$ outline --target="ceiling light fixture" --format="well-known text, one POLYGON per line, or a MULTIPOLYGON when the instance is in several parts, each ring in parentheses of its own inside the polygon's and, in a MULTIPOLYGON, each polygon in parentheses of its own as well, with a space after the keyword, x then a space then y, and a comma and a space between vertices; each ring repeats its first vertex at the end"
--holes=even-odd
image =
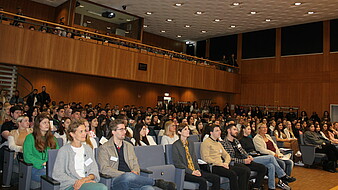
POLYGON ((252 11, 249 13, 253 15, 256 14, 258 13, 255 11, 252 11))
POLYGON ((177 35, 177 38, 181 38, 182 36, 181 35, 177 35))
POLYGON ((239 2, 235 2, 231 4, 234 6, 237 6, 241 4, 239 2))
POLYGON ((297 6, 301 5, 303 3, 299 2, 295 2, 294 5, 297 6))
POLYGON ((265 19, 266 22, 270 22, 272 20, 270 19, 265 19))
POLYGON ((130 22, 132 20, 130 19, 126 19, 127 22, 130 22))
POLYGON ((183 3, 176 3, 175 6, 179 7, 183 5, 183 3))
POLYGON ((165 20, 167 21, 168 22, 174 21, 173 20, 169 18, 165 20))
POLYGON ((200 15, 204 12, 201 11, 198 11, 194 14, 200 15))
POLYGON ((232 28, 233 28, 237 27, 234 25, 229 26, 232 28))
POLYGON ((219 19, 214 19, 215 22, 219 22, 221 20, 219 19))
POLYGON ((161 30, 161 33, 165 33, 166 31, 165 30, 161 30))
POLYGON ((151 12, 146 12, 147 15, 151 15, 153 13, 151 12))
POLYGON ((201 33, 206 33, 207 31, 206 30, 202 30, 201 33))
POLYGON ((93 23, 92 22, 88 20, 89 21, 85 21, 89 24, 93 23))
POLYGON ((108 26, 106 27, 108 31, 109 30, 112 28, 108 26))
POLYGON ((147 25, 143 25, 144 28, 147 28, 149 26, 147 25))
POLYGON ((314 14, 314 12, 312 11, 310 11, 306 14, 314 14))
POLYGON ((189 25, 185 25, 186 28, 189 28, 191 26, 189 25))
POLYGON ((79 5, 79 8, 83 8, 84 6, 83 5, 79 5))

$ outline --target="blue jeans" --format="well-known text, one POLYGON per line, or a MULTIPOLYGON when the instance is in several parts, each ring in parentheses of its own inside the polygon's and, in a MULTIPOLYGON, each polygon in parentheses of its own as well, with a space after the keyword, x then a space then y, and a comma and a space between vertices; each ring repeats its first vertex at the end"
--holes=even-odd
POLYGON ((294 164, 292 160, 288 159, 290 160, 284 160, 277 158, 275 158, 279 165, 285 172, 287 175, 291 176, 291 174, 293 167, 294 164))
POLYGON ((254 157, 254 161, 261 164, 265 165, 268 169, 268 187, 271 189, 275 189, 275 174, 277 174, 277 177, 280 178, 286 175, 286 174, 282 168, 279 165, 276 160, 274 156, 270 155, 266 155, 262 156, 254 157))
POLYGON ((31 178, 33 181, 39 182, 41 181, 41 177, 42 175, 46 175, 46 170, 45 168, 39 169, 35 169, 37 168, 32 167, 31 178))
POLYGON ((112 189, 122 189, 141 190, 154 190, 154 188, 152 187, 155 183, 154 179, 142 176, 129 172, 128 172, 114 178, 112 184, 112 189))

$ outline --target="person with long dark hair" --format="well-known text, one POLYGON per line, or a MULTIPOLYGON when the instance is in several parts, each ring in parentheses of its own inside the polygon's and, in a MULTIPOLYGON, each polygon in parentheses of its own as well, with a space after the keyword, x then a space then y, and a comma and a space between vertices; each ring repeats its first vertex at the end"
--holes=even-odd
POLYGON ((40 182, 40 176, 46 174, 46 168, 45 170, 46 163, 48 160, 47 150, 52 149, 60 149, 56 139, 51 132, 50 119, 49 115, 45 113, 41 113, 43 114, 38 115, 34 123, 33 132, 32 134, 27 135, 23 145, 23 153, 24 161, 27 163, 33 164, 32 173, 32 180, 35 181, 40 182))
POLYGON ((66 130, 67 132, 68 127, 71 123, 71 119, 68 117, 62 117, 57 130, 54 134, 55 137, 58 138, 62 138, 63 140, 63 144, 66 144, 68 142, 66 132, 67 134, 66 130))
POLYGON ((173 161, 176 168, 185 169, 185 181, 189 181, 194 182, 199 184, 199 190, 207 190, 208 184, 207 186, 207 181, 212 183, 211 190, 216 190, 220 189, 220 180, 219 176, 205 171, 201 170, 198 164, 196 155, 194 150, 194 146, 193 142, 189 140, 190 133, 189 128, 186 124, 183 123, 178 126, 177 130, 180 137, 180 139, 174 142, 173 147, 173 161))
POLYGON ((133 134, 133 139, 132 137, 131 142, 136 146, 144 146, 153 145, 157 145, 153 138, 150 136, 148 136, 149 131, 148 127, 144 124, 143 123, 139 123, 135 125, 134 133, 133 134))

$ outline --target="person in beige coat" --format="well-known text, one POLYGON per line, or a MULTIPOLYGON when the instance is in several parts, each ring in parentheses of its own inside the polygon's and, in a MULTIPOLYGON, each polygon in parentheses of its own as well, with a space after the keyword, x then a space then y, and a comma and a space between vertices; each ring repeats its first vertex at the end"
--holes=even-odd
POLYGON ((219 126, 213 125, 210 130, 210 137, 203 141, 201 145, 201 156, 204 161, 212 165, 212 173, 216 174, 220 176, 229 178, 230 182, 230 190, 248 190, 248 185, 250 174, 250 169, 241 166, 231 162, 231 158, 229 154, 225 150, 222 145, 218 140, 221 135, 221 130, 219 126))
POLYGON ((292 160, 288 159, 285 159, 283 154, 282 154, 277 146, 274 142, 270 135, 266 134, 268 130, 266 124, 259 124, 258 127, 258 131, 257 135, 253 138, 254 145, 256 150, 263 154, 267 154, 272 155, 276 158, 276 160, 282 169, 283 168, 287 175, 291 176, 292 169, 294 164, 292 160))

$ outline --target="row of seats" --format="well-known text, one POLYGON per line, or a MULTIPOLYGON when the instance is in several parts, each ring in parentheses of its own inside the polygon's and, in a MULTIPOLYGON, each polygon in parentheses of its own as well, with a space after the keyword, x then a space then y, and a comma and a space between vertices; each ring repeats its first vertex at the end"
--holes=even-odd
MULTIPOLYGON (((176 183, 178 190, 189 189, 198 189, 198 183, 186 182, 185 183, 184 178, 185 174, 184 169, 179 169, 174 167, 172 159, 172 145, 170 144, 163 146, 164 145, 144 146, 135 146, 134 148, 141 170, 141 175, 143 176, 150 177, 156 179, 162 179, 176 183)), ((54 150, 48 150, 48 154, 47 171, 46 176, 41 176, 41 189, 51 189, 55 190, 59 189, 60 183, 56 181, 51 178, 58 150, 52 149, 54 150)), ((36 184, 31 184, 31 173, 32 165, 26 163, 22 160, 20 160, 19 164, 20 169, 19 174, 19 190, 28 190, 32 187, 36 187, 36 184)), ((112 178, 111 177, 100 174, 101 179, 100 182, 105 184, 107 187, 111 187, 112 178)), ((227 178, 221 177, 221 187, 227 190, 230 188, 229 181, 227 178)), ((198 159, 200 159, 200 146, 201 142, 195 142, 195 150, 197 154, 198 159)), ((97 158, 97 148, 95 151, 95 155, 97 158)))

